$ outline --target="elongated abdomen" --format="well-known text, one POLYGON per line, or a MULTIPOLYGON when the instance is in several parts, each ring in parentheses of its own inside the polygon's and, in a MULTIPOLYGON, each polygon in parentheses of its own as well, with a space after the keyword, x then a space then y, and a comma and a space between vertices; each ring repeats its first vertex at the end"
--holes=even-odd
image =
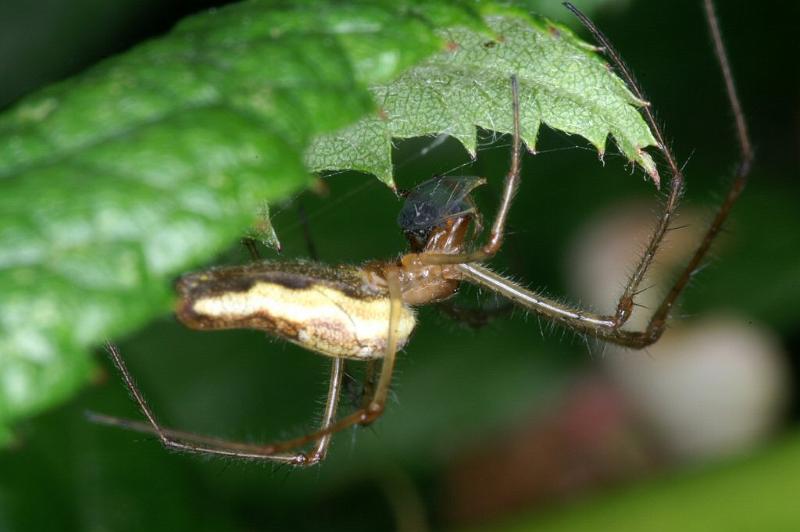
MULTIPOLYGON (((358 359, 370 359, 383 357, 388 340, 390 299, 384 289, 372 285, 364 271, 356 266, 330 266, 309 262, 258 262, 242 266, 222 267, 183 276, 177 284, 179 298, 176 316, 188 327, 205 330, 249 328, 262 330, 328 356, 358 359)), ((398 347, 406 343, 415 323, 414 311, 402 304, 397 327, 398 347)))

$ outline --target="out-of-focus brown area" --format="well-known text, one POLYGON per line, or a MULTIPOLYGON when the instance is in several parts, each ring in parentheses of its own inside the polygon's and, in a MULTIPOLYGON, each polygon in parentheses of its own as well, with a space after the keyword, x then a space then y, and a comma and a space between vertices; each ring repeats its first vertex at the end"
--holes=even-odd
POLYGON ((507 429, 485 444, 462 453, 450 466, 443 496, 448 521, 462 524, 486 521, 524 509, 528 510, 571 500, 601 486, 613 485, 637 478, 658 467, 659 458, 646 434, 635 422, 629 407, 617 389, 600 376, 584 376, 567 388, 563 396, 554 401, 552 410, 543 418, 534 416, 526 422, 507 429))

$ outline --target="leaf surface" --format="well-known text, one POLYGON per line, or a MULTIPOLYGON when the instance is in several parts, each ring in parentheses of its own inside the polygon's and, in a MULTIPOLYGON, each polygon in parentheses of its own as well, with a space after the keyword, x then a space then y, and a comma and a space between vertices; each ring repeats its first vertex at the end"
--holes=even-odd
POLYGON ((488 8, 487 20, 491 33, 465 28, 446 28, 438 33, 448 44, 447 49, 409 70, 391 83, 373 86, 372 92, 381 110, 337 132, 318 137, 305 158, 312 170, 354 169, 373 174, 393 188, 392 139, 447 133, 460 141, 474 159, 477 147, 477 127, 500 133, 511 133, 513 121, 510 77, 513 73, 519 79, 522 138, 531 150, 535 150, 537 136, 542 123, 554 129, 586 138, 603 156, 607 139, 611 134, 623 155, 641 166, 657 184, 659 179, 654 162, 643 148, 657 144, 637 108, 646 103, 638 101, 589 46, 578 39, 567 28, 519 13, 498 13, 488 8))

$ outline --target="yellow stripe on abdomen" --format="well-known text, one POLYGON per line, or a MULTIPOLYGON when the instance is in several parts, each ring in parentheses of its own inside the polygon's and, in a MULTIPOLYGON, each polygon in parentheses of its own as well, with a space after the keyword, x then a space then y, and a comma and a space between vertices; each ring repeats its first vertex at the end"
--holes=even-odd
MULTIPOLYGON (((390 297, 357 298, 331 287, 313 284, 304 288, 290 288, 277 283, 257 282, 246 291, 233 291, 200 297, 189 305, 197 318, 207 323, 219 323, 219 327, 208 328, 254 328, 264 330, 322 354, 335 357, 366 359, 381 358, 387 346, 390 309, 390 297)), ((397 327, 398 346, 403 347, 415 325, 414 313, 408 306, 402 305, 397 327)))

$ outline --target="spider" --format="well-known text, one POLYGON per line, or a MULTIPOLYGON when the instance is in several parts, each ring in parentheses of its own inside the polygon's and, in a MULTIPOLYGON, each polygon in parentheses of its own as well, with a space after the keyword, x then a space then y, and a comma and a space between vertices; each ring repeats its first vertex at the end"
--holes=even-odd
MULTIPOLYGON (((107 349, 147 423, 92 413, 93 421, 155 434, 165 447, 179 451, 308 466, 324 460, 332 435, 348 427, 372 423, 384 412, 398 350, 405 346, 415 325, 414 306, 442 302, 455 294, 462 282, 472 283, 573 330, 614 344, 639 349, 656 342, 664 331, 670 310, 705 256, 746 183, 753 153, 711 0, 704 0, 706 16, 735 120, 741 158, 732 185, 695 252, 642 331, 624 329, 644 277, 672 221, 684 187, 684 177, 649 107, 642 109, 671 174, 668 195, 662 213, 643 254, 622 293, 613 314, 603 315, 570 306, 531 291, 482 265, 501 249, 507 217, 520 181, 522 151, 520 130, 518 78, 510 76, 513 118, 513 135, 510 168, 505 178, 501 200, 487 239, 480 247, 471 245, 483 227, 481 217, 469 194, 486 180, 476 177, 440 177, 421 183, 408 194, 397 221, 409 242, 410 250, 395 260, 369 262, 359 266, 332 266, 310 261, 277 262, 260 260, 246 265, 219 267, 185 275, 178 282, 177 318, 190 328, 204 330, 247 328, 263 330, 332 359, 332 370, 320 429, 303 436, 266 445, 244 444, 162 427, 136 385, 116 346, 108 344, 107 349), (336 415, 346 360, 367 361, 363 398, 356 411, 340 418, 336 415)), ((609 41, 591 21, 571 4, 565 4, 593 35, 636 97, 647 101, 634 78, 609 41)))

